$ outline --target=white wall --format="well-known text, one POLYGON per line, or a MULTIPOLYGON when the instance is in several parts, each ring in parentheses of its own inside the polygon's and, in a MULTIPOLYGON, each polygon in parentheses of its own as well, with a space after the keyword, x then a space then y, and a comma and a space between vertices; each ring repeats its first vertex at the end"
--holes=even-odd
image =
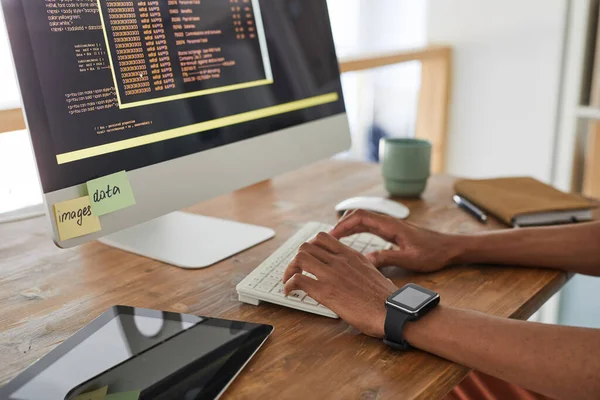
MULTIPOLYGON (((397 137, 410 137, 414 136, 420 84, 421 68, 420 63, 416 61, 379 69, 370 73, 374 105, 373 114, 374 122, 385 130, 387 134, 397 137)), ((365 24, 365 36, 367 43, 363 44, 367 52, 391 52, 411 48, 420 47, 426 45, 426 2, 410 0, 362 0, 368 4, 362 17, 365 24)))
POLYGON ((429 0, 427 36, 430 43, 448 43, 455 48, 454 76, 451 117, 449 131, 447 169, 450 174, 469 177, 486 177, 512 175, 529 175, 550 182, 555 137, 561 70, 561 63, 567 5, 567 0, 509 0, 497 1, 475 0, 429 0))
MULTIPOLYGON (((553 162, 557 168, 555 181, 561 189, 568 190, 570 186, 570 166, 573 149, 572 138, 569 133, 559 142, 558 153, 561 157, 552 158, 556 138, 561 80, 562 53, 568 0, 429 0, 428 21, 428 41, 452 44, 455 50, 454 83, 449 138, 448 171, 452 174, 470 177, 483 177, 509 175, 529 175, 550 182, 553 162)), ((541 321, 600 328, 600 279, 576 275, 560 293, 560 297, 554 296, 540 312, 541 321)), ((585 32, 579 25, 587 19, 585 2, 573 1, 571 12, 571 23, 576 22, 575 31, 583 30, 570 38, 569 61, 564 90, 563 124, 576 124, 572 109, 578 103, 581 62, 585 32), (568 121, 565 120, 565 110, 569 110, 568 121)))

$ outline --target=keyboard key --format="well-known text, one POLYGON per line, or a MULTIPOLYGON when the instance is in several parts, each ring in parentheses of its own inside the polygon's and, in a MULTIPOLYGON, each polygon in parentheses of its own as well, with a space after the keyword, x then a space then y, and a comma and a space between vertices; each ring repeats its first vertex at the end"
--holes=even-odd
POLYGON ((356 242, 361 243, 365 245, 370 243, 372 239, 372 235, 370 235, 365 233, 361 233, 363 234, 359 234, 356 240, 356 242))
POLYGON ((350 237, 346 237, 341 239, 340 238, 340 242, 346 245, 346 246, 350 246, 354 240, 354 239, 350 237))
POLYGON ((287 268, 287 265, 283 266, 284 265, 280 266, 275 269, 274 269, 272 273, 279 276, 283 276, 284 273, 287 268))
POLYGON ((297 290, 289 293, 288 298, 289 299, 293 301, 301 302, 306 296, 306 293, 303 291, 297 290))
POLYGON ((351 248, 357 251, 362 252, 363 250, 367 245, 363 243, 357 241, 352 244, 351 248))
POLYGON ((368 254, 379 251, 382 249, 381 246, 377 246, 372 244, 368 245, 362 250, 363 255, 364 254, 368 254))
POLYGON ((243 281, 243 286, 247 289, 252 289, 256 287, 261 281, 262 280, 258 277, 253 277, 255 278, 250 278, 243 281))
POLYGON ((262 281, 271 284, 271 287, 273 287, 279 283, 283 282, 281 277, 275 278, 274 278, 269 277, 262 281))
POLYGON ((352 241, 353 242, 357 239, 359 235, 357 234, 353 234, 355 235, 348 236, 347 239, 352 241))
POLYGON ((256 285, 256 290, 260 291, 261 292, 268 293, 273 289, 276 284, 273 283, 268 281, 264 281, 257 286, 256 285))
POLYGON ((387 245, 387 242, 383 239, 378 236, 375 236, 375 234, 370 244, 373 245, 383 247, 387 245))
POLYGON ((271 272, 265 279, 273 280, 277 281, 281 279, 283 275, 275 272, 271 272))
POLYGON ((303 300, 303 302, 312 305, 317 306, 318 304, 318 302, 310 297, 308 296, 306 296, 303 300))
POLYGON ((242 287, 244 287, 246 289, 254 289, 256 285, 255 283, 251 281, 246 281, 248 282, 243 282, 242 287))
POLYGON ((253 273, 256 273, 256 276, 261 278, 262 280, 270 274, 270 271, 266 269, 264 270, 257 270, 253 273))
POLYGON ((284 290, 284 286, 281 282, 275 286, 271 291, 270 293, 277 296, 282 297, 282 298, 285 297, 284 290))

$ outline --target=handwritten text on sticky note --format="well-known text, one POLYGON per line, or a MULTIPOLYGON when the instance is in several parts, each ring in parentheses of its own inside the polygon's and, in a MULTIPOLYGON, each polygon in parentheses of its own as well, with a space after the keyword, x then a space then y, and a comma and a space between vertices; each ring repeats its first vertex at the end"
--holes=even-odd
POLYGON ((106 397, 108 386, 104 386, 104 387, 98 389, 91 392, 85 393, 77 396, 72 400, 104 400, 106 397))
POLYGON ((83 197, 54 204, 55 218, 60 240, 63 241, 95 232, 100 231, 101 227, 99 219, 92 214, 91 204, 88 196, 83 197))
POLYGON ((135 205, 135 199, 126 171, 113 174, 87 182, 88 192, 92 207, 93 214, 96 216, 101 216, 130 206, 135 205))

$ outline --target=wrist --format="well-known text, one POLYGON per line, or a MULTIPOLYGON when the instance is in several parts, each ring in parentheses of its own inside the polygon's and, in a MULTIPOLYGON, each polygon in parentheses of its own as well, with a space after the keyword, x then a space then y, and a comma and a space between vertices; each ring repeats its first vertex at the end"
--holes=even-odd
POLYGON ((467 264, 473 262, 473 251, 480 246, 481 236, 477 235, 449 235, 449 247, 451 252, 449 260, 449 265, 467 264))
POLYGON ((414 348, 423 349, 427 348, 427 343, 434 339, 429 336, 433 333, 443 329, 441 325, 444 313, 446 312, 446 308, 440 304, 430 312, 419 320, 406 323, 403 332, 404 337, 414 348))
POLYGON ((382 307, 372 311, 374 312, 371 315, 369 327, 364 331, 363 331, 366 335, 380 339, 385 337, 385 321, 387 313, 385 306, 382 307))

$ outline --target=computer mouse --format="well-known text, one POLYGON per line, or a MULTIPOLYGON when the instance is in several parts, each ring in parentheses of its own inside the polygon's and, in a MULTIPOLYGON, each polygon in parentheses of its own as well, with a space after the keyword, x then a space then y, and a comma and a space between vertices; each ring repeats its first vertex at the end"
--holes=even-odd
POLYGON ((335 207, 336 211, 342 213, 348 210, 354 210, 361 209, 391 216, 400 219, 406 219, 410 214, 410 210, 404 205, 388 199, 379 197, 356 197, 354 198, 348 199, 340 203, 335 207))

